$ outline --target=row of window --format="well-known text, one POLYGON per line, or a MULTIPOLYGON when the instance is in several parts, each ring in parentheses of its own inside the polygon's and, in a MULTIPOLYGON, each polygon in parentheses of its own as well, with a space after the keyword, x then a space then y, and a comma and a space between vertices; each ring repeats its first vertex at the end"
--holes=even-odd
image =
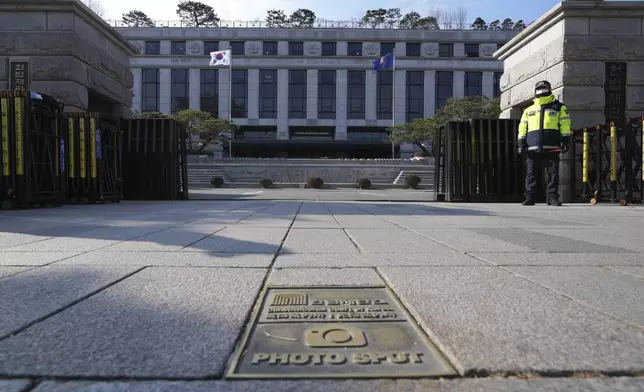
MULTIPOLYGON (((266 56, 278 56, 278 41, 264 41, 262 44, 262 53, 266 56)), ((348 56, 363 56, 363 42, 347 42, 347 52, 348 56)), ((321 56, 336 56, 337 50, 337 42, 321 42, 321 56)), ((406 51, 405 55, 408 57, 421 57, 421 43, 415 42, 406 43, 406 51)), ((288 56, 304 56, 304 42, 289 42, 288 56)), ((171 41, 171 55, 186 55, 186 41, 171 41)), ((439 57, 454 57, 454 43, 439 43, 439 57)), ((245 56, 245 41, 230 41, 230 48, 232 55, 245 56)), ((157 55, 161 54, 160 41, 146 41, 145 52, 146 55, 157 55)), ((218 41, 205 41, 203 47, 203 55, 208 55, 212 52, 220 50, 218 41)), ((479 44, 465 44, 465 57, 479 57, 479 44)), ((383 56, 394 51, 395 46, 395 42, 382 42, 380 45, 380 55, 383 56)))
MULTIPOLYGON (((288 117, 294 119, 307 119, 307 70, 289 70, 288 79, 288 117)), ((366 73, 362 70, 348 70, 347 75, 347 119, 365 119, 366 107, 366 73)), ((259 74, 259 118, 277 119, 278 103, 277 69, 260 69, 259 74)), ((407 122, 424 117, 424 71, 406 71, 405 105, 407 122)), ((318 98, 317 107, 319 119, 336 119, 336 70, 318 70, 318 98)), ((233 118, 248 118, 248 70, 235 68, 232 72, 232 87, 231 98, 233 118)), ((394 107, 393 80, 393 72, 378 72, 376 98, 377 106, 377 118, 383 120, 392 119, 394 107)), ((201 69, 200 109, 218 116, 218 69, 201 69)), ((175 112, 189 108, 189 78, 187 69, 171 69, 171 112, 175 112)), ((142 111, 159 111, 160 103, 160 82, 158 69, 143 69, 142 74, 142 111)), ((435 104, 437 109, 443 106, 453 95, 453 71, 437 71, 435 89, 436 95, 435 104)), ((465 96, 483 96, 482 72, 465 72, 465 96)), ((494 97, 500 96, 499 82, 501 73, 494 73, 494 97)))

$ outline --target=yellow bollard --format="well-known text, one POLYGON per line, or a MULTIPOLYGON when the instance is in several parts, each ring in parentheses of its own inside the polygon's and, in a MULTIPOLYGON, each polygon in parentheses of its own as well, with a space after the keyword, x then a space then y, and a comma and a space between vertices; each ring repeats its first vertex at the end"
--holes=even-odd
POLYGON ((2 149, 2 177, 9 177, 11 173, 10 170, 10 153, 9 142, 10 138, 9 131, 9 103, 7 91, 2 91, 0 96, 1 136, 0 145, 2 149))
POLYGON ((610 124, 610 159, 611 181, 611 198, 612 202, 617 202, 617 128, 613 121, 610 124))
POLYGON ((589 150, 590 149, 589 142, 589 136, 588 129, 584 127, 583 132, 583 140, 582 171, 582 193, 584 200, 588 200, 588 194, 589 186, 588 182, 589 160, 590 155, 589 150))
MULTIPOLYGON (((79 165, 80 177, 81 181, 87 178, 87 173, 86 150, 86 118, 85 113, 79 113, 79 165)), ((83 187, 87 186, 83 182, 81 186, 83 187)))
POLYGON ((22 92, 21 90, 17 90, 14 94, 15 103, 14 110, 14 132, 15 152, 16 176, 24 176, 24 150, 23 146, 24 136, 24 121, 23 117, 24 105, 25 104, 22 92))
POLYGON ((97 134, 96 118, 95 113, 90 113, 90 127, 89 131, 90 145, 90 177, 92 180, 97 178, 97 142, 96 138, 97 134))

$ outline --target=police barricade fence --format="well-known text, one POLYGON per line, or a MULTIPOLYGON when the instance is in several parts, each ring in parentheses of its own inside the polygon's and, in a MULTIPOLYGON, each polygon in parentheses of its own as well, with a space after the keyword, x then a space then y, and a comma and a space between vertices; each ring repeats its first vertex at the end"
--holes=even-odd
POLYGON ((120 126, 119 119, 99 113, 66 113, 64 121, 67 133, 67 155, 67 198, 70 203, 94 203, 119 202, 122 198, 122 177, 121 148, 123 135, 120 126))
POLYGON ((631 203, 642 203, 644 187, 644 137, 643 130, 644 116, 627 119, 623 124, 611 123, 584 128, 574 131, 575 187, 575 198, 581 201, 594 204, 604 201, 627 205, 631 203))
POLYGON ((123 173, 123 194, 125 199, 138 200, 176 200, 187 199, 188 195, 187 172, 187 136, 185 124, 172 119, 164 118, 139 118, 135 119, 122 119, 121 124, 124 134, 122 151, 123 155, 123 164, 126 169, 123 173))
POLYGON ((66 202, 65 134, 62 121, 63 105, 50 96, 34 93, 24 90, 0 91, 0 122, 1 130, 0 149, 2 168, 0 187, 0 199, 3 209, 26 208, 37 206, 60 206, 66 202))
POLYGON ((435 139, 436 162, 435 167, 435 192, 437 201, 464 202, 515 202, 523 199, 525 165, 517 153, 517 140, 518 120, 500 119, 473 119, 468 121, 455 121, 447 123, 436 132, 435 139))

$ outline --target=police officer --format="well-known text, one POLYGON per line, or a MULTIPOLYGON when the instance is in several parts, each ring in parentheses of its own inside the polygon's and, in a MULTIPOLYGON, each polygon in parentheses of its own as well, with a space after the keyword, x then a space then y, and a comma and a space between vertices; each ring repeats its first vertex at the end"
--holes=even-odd
POLYGON ((571 138, 571 122, 565 105, 554 98, 549 81, 540 81, 535 86, 535 94, 534 103, 524 111, 520 122, 518 136, 518 150, 519 154, 527 153, 527 170, 525 182, 525 200, 522 205, 534 205, 534 195, 537 184, 536 175, 541 167, 545 164, 548 179, 547 190, 548 205, 561 206, 558 190, 559 182, 559 153, 566 153, 569 149, 571 138))

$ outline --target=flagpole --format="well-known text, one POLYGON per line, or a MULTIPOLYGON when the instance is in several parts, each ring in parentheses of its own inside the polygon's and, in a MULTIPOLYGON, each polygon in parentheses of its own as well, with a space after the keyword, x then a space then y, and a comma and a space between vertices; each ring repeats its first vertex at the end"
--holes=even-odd
POLYGON ((391 142, 392 150, 392 159, 395 159, 395 146, 393 138, 393 134, 394 132, 393 127, 395 127, 395 110, 396 106, 395 95, 395 79, 396 81, 395 66, 396 59, 395 56, 395 47, 392 52, 393 67, 392 68, 392 129, 391 134, 392 138, 391 142))
MULTIPOLYGON (((229 103, 229 119, 232 123, 232 51, 230 48, 229 59, 229 99, 228 97, 229 103)), ((232 140, 234 133, 234 132, 231 128, 230 132, 229 141, 229 158, 232 158, 232 140)))

